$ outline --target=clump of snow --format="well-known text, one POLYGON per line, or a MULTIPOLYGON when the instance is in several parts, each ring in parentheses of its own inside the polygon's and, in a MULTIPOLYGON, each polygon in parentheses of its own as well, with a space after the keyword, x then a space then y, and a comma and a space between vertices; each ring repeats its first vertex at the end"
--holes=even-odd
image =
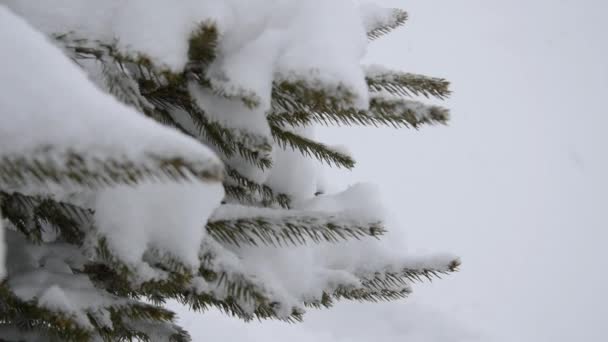
POLYGON ((93 328, 87 316, 91 312, 99 312, 108 307, 125 305, 129 301, 117 298, 96 287, 86 275, 74 274, 71 267, 80 268, 75 263, 84 258, 77 248, 73 247, 71 249, 59 244, 31 245, 20 233, 9 230, 7 234, 8 246, 7 261, 9 278, 8 285, 16 296, 23 301, 37 300, 38 305, 54 312, 64 313, 74 318, 80 326, 89 329, 93 328))
MULTIPOLYGON (((270 128, 266 119, 266 112, 268 108, 262 107, 249 108, 240 101, 233 99, 228 99, 214 94, 209 90, 204 89, 191 81, 189 85, 189 91, 197 105, 201 108, 212 122, 216 122, 232 131, 233 137, 255 152, 258 146, 272 146, 273 141, 270 132, 270 128)), ((263 183, 268 176, 268 170, 263 170, 238 157, 228 159, 227 163, 246 177, 255 182, 259 183, 263 183)), ((272 155, 272 150, 268 154, 272 155)))
POLYGON ((58 163, 63 162, 66 154, 75 152, 85 157, 87 162, 110 158, 130 160, 137 163, 154 165, 153 161, 159 158, 180 158, 196 162, 213 173, 221 173, 221 163, 214 153, 196 141, 176 131, 161 125, 119 102, 111 96, 102 92, 89 81, 85 74, 43 36, 3 7, 0 7, 0 43, 3 47, 2 60, 0 67, 0 80, 11 80, 0 85, 0 156, 56 157, 58 163))
POLYGON ((397 22, 399 12, 394 9, 390 8, 386 8, 370 2, 366 2, 359 5, 359 10, 362 21, 365 28, 367 32, 372 31, 381 27, 392 26, 396 24, 397 22))
POLYGON ((290 28, 293 32, 289 38, 287 48, 279 58, 279 78, 289 79, 294 76, 307 81, 310 88, 317 88, 330 92, 340 86, 344 86, 355 94, 355 107, 365 109, 368 104, 367 89, 360 63, 365 53, 367 44, 366 32, 362 24, 357 10, 352 1, 346 0, 333 1, 318 0, 314 1, 297 1, 298 7, 292 9, 300 13, 292 22, 290 28), (302 73, 309 73, 309 77, 303 77, 302 73))
MULTIPOLYGON (((314 159, 304 155, 299 151, 288 146, 275 148, 274 152, 273 165, 266 180, 266 184, 279 193, 289 194, 293 200, 305 200, 313 197, 317 190, 317 179, 319 166, 314 159)), ((312 138, 314 134, 314 127, 294 127, 292 131, 306 138, 312 138)))
POLYGON ((214 94, 209 90, 204 89, 194 82, 190 82, 189 89, 194 99, 201 109, 204 110, 211 120, 216 121, 225 127, 237 129, 253 134, 258 134, 264 136, 270 136, 270 129, 265 118, 265 112, 257 109, 248 109, 242 102, 220 97, 214 94))
POLYGON ((313 196, 316 191, 316 183, 315 179, 318 166, 309 158, 304 157, 301 152, 287 147, 285 149, 277 147, 274 152, 273 165, 266 180, 266 184, 279 193, 289 194, 292 199, 307 199, 313 196))
POLYGON ((148 183, 135 187, 121 186, 105 189, 99 194, 95 206, 95 221, 101 235, 106 237, 109 247, 120 260, 130 265, 136 266, 142 263, 144 253, 150 249, 163 252, 183 263, 187 267, 196 270, 200 265, 199 252, 206 232, 205 225, 209 217, 219 204, 224 194, 222 184, 214 183, 205 184, 197 182, 177 184, 148 183))
POLYGON ((337 212, 347 210, 357 212, 359 217, 373 218, 383 220, 385 215, 383 206, 380 199, 378 187, 372 184, 366 183, 360 183, 351 186, 347 189, 337 194, 324 195, 318 196, 295 205, 297 209, 317 210, 327 212, 337 212))
POLYGON ((350 156, 352 159, 352 154, 350 149, 348 146, 339 144, 341 145, 335 145, 329 146, 330 149, 341 154, 346 156, 350 156))

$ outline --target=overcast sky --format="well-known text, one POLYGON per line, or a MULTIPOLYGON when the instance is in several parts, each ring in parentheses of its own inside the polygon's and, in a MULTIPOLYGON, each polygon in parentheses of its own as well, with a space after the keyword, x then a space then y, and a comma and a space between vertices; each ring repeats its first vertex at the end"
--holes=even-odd
POLYGON ((462 272, 443 280, 417 286, 412 299, 400 303, 376 305, 346 304, 329 311, 309 312, 306 323, 292 326, 281 323, 245 324, 217 313, 201 315, 180 313, 196 341, 205 339, 229 341, 376 341, 605 341, 608 337, 608 275, 608 179, 608 113, 603 103, 608 99, 608 3, 604 0, 412 0, 404 1, 377 1, 385 5, 409 10, 411 18, 407 26, 371 45, 368 61, 396 67, 403 70, 448 78, 453 84, 454 95, 447 104, 454 115, 448 127, 426 127, 418 131, 344 128, 320 130, 320 137, 327 142, 349 146, 359 164, 353 173, 329 171, 329 181, 337 188, 360 181, 379 183, 396 224, 392 228, 405 231, 407 248, 413 252, 452 252, 463 257, 462 272))

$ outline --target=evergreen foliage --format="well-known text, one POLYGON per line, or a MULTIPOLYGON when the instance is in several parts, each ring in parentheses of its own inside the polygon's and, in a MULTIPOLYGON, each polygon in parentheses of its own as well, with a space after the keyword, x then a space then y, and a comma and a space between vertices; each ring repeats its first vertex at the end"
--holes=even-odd
MULTIPOLYGON (((354 239, 379 239, 386 232, 382 221, 353 217, 349 211, 327 213, 317 209, 294 208, 292 195, 257 180, 247 169, 269 170, 273 165, 273 149, 293 150, 334 167, 352 169, 356 164, 352 157, 303 134, 301 130, 316 125, 418 127, 425 124, 446 123, 449 117, 448 109, 418 102, 414 96, 432 97, 442 100, 449 96, 448 82, 442 79, 382 69, 366 68, 366 79, 371 96, 368 109, 355 107, 355 94, 347 87, 341 85, 329 90, 299 80, 278 78, 273 82, 271 102, 265 116, 270 134, 266 136, 226 125, 204 109, 190 91, 192 83, 222 99, 237 102, 250 109, 263 106, 259 95, 243 89, 226 90, 205 73, 216 58, 221 35, 213 22, 204 22, 188 38, 188 64, 179 72, 155 63, 147 55, 122 52, 117 41, 92 40, 75 32, 57 32, 52 38, 68 57, 88 71, 92 66, 100 71, 102 88, 117 99, 149 117, 188 136, 213 149, 224 163, 223 167, 211 165, 207 161, 151 155, 143 163, 116 155, 110 158, 92 157, 77 149, 56 151, 54 146, 40 146, 36 154, 1 156, 0 161, 0 206, 5 225, 9 255, 16 248, 38 251, 26 272, 46 272, 47 280, 35 286, 60 286, 64 292, 87 293, 101 303, 96 307, 75 307, 72 313, 51 309, 34 296, 24 299, 15 286, 29 274, 15 272, 9 261, 7 276, 0 285, 0 336, 20 336, 25 340, 88 341, 98 339, 108 341, 151 340, 188 341, 188 333, 174 323, 174 314, 163 307, 167 300, 176 300, 199 312, 213 308, 242 319, 276 319, 292 322, 301 321, 306 307, 317 308, 329 307, 337 300, 372 302, 397 300, 409 296, 413 282, 434 278, 457 270, 460 262, 453 258, 444 263, 388 265, 375 269, 363 268, 350 274, 348 278, 329 278, 323 288, 302 298, 285 296, 248 270, 245 263, 227 261, 224 255, 235 248, 291 248, 311 244, 329 243, 338 248, 342 242, 354 239), (207 222, 201 220, 201 229, 206 226, 207 235, 200 249, 200 268, 193 270, 167 251, 151 248, 144 255, 145 263, 165 277, 142 280, 138 278, 139 270, 116 255, 97 225, 94 208, 77 196, 121 185, 133 187, 148 181, 186 184, 190 182, 222 182, 225 193, 224 202, 207 222), (57 284, 52 283, 57 271, 50 266, 56 258, 67 266, 57 284), (70 196, 53 196, 53 189, 66 189, 70 196)), ((394 10, 388 23, 374 28, 367 33, 370 40, 377 39, 403 24, 408 17, 404 11, 394 10)))

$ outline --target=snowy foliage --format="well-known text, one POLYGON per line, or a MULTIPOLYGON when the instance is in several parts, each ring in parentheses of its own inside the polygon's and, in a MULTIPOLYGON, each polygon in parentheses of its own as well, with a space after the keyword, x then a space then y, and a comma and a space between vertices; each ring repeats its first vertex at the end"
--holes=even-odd
POLYGON ((374 186, 359 184, 336 194, 324 194, 318 170, 321 162, 350 169, 355 163, 344 147, 330 147, 314 139, 315 124, 380 124, 398 127, 447 122, 448 110, 406 98, 415 95, 446 97, 449 93, 446 81, 360 65, 369 41, 399 27, 407 17, 404 11, 356 5, 349 0, 329 1, 160 0, 102 1, 51 0, 47 2, 7 0, 0 2, 0 43, 3 47, 0 80, 0 202, 4 218, 0 230, 8 239, 7 248, 0 241, 0 254, 7 253, 5 281, 0 288, 2 329, 10 339, 115 339, 188 340, 188 334, 173 323, 173 314, 159 305, 173 298, 199 311, 214 307, 239 318, 301 320, 307 307, 330 307, 335 300, 377 301, 404 298, 411 292, 411 282, 455 271, 460 263, 455 257, 414 258, 384 245, 380 239, 385 230, 381 203, 374 186))

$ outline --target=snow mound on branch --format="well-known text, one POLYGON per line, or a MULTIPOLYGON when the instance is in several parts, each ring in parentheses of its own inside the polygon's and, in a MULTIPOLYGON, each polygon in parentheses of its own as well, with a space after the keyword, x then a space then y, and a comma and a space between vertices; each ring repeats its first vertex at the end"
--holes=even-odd
POLYGON ((97 200, 95 211, 95 220, 101 234, 106 237, 110 248, 123 262, 136 266, 141 264, 144 253, 150 249, 164 252, 193 270, 199 269, 199 251, 206 232, 205 227, 208 218, 219 204, 224 194, 222 184, 206 184, 194 182, 195 183, 171 184, 145 183, 135 188, 123 186, 103 190, 97 200))
MULTIPOLYGON (((224 0, 185 0, 181 1, 161 0, 113 0, 84 2, 77 0, 48 0, 43 7, 35 0, 6 0, 6 4, 40 30, 48 34, 76 33, 79 37, 106 42, 116 42, 122 53, 147 55, 155 64, 180 73, 188 63, 188 39, 201 23, 212 23, 218 28, 219 40, 216 58, 205 72, 214 91, 223 95, 207 94, 199 87, 189 86, 190 94, 214 121, 219 121, 224 127, 242 131, 261 141, 273 142, 265 116, 271 108, 272 81, 286 81, 302 83, 309 88, 323 91, 340 99, 346 91, 353 96, 344 104, 367 110, 369 103, 369 94, 361 64, 368 43, 365 29, 358 9, 351 0, 224 0), (256 105, 251 108, 242 104, 239 98, 255 99, 256 105)), ((245 176, 262 184, 271 175, 248 165, 242 165, 235 161, 228 161, 230 165, 245 176)), ((296 195, 302 193, 315 193, 314 184, 301 184, 298 189, 283 192, 296 195)), ((306 178, 315 172, 310 165, 300 161, 299 173, 306 178)), ((277 151, 273 157, 289 160, 290 151, 277 151)), ((283 168, 277 166, 278 172, 282 172, 283 168)))
POLYGON ((367 32, 369 32, 382 27, 392 26, 396 25, 400 17, 404 15, 403 12, 390 8, 386 8, 373 3, 366 2, 359 5, 359 10, 362 21, 365 28, 367 32))
MULTIPOLYGON (((340 242, 339 249, 335 244, 327 243, 270 248, 260 248, 256 246, 243 246, 233 250, 243 264, 242 269, 254 275, 265 284, 272 284, 274 293, 284 298, 290 298, 295 303, 309 297, 318 297, 321 291, 328 288, 331 283, 357 285, 358 281, 355 276, 357 263, 363 259, 381 256, 379 262, 387 262, 386 256, 379 253, 384 250, 373 239, 369 239, 370 246, 357 245, 357 248, 348 249, 343 247, 347 242, 340 242), (340 261, 340 268, 334 267, 340 261), (351 264, 346 261, 356 259, 351 264), (369 247, 364 250, 360 247, 369 247)), ((382 212, 373 186, 361 184, 352 187, 339 194, 320 196, 295 206, 294 210, 319 211, 329 214, 334 213, 341 214, 345 212, 350 213, 344 217, 346 224, 355 220, 366 222, 380 220, 382 212)), ((231 213, 235 218, 244 213, 231 213)), ((290 211, 285 211, 283 215, 289 215, 290 211)))
MULTIPOLYGON (((287 146, 285 148, 277 147, 274 151, 273 165, 265 184, 280 193, 288 194, 293 200, 303 199, 307 199, 313 196, 316 191, 316 180, 318 165, 316 161, 304 155, 299 151, 287 146)), ((302 134, 305 130, 298 130, 304 137, 308 135, 302 134)))
POLYGON ((262 101, 261 108, 268 108, 272 80, 277 75, 307 80, 313 85, 331 88, 341 84, 346 86, 359 96, 358 106, 367 107, 367 91, 360 65, 367 43, 364 28, 358 10, 350 0, 304 0, 179 0, 116 0, 94 1, 68 0, 47 0, 44 7, 36 0, 6 0, 6 4, 46 34, 76 32, 84 37, 110 42, 118 39, 119 47, 126 52, 145 54, 160 65, 164 65, 174 71, 182 71, 187 62, 188 38, 201 22, 214 22, 217 26, 221 36, 218 57, 208 73, 211 79, 229 93, 235 89, 243 89, 254 92, 262 101))
POLYGON ((129 301, 114 297, 104 291, 97 288, 86 275, 74 274, 71 268, 81 268, 83 256, 77 248, 57 244, 33 245, 27 242, 21 234, 9 230, 7 236, 9 244, 7 259, 9 276, 8 285, 19 299, 26 301, 36 300, 40 306, 54 312, 63 313, 73 317, 80 326, 87 328, 93 328, 86 313, 103 311, 108 307, 125 305, 129 301))
POLYGON ((49 150, 63 153, 67 151, 78 152, 91 159, 122 158, 137 163, 152 163, 152 158, 180 158, 199 161, 210 169, 221 170, 221 163, 213 152, 193 139, 159 124, 117 101, 111 96, 99 90, 87 79, 86 75, 43 36, 4 8, 0 6, 0 43, 3 47, 0 68, 0 79, 11 81, 0 84, 0 156, 36 155, 49 150))
MULTIPOLYGON (((0 85, 0 157, 15 155, 30 156, 41 149, 70 150, 101 159, 122 156, 135 163, 146 163, 150 155, 199 161, 212 170, 221 171, 221 163, 214 153, 193 139, 159 124, 124 105, 95 87, 81 70, 40 34, 32 29, 22 20, 0 6, 0 43, 3 47, 0 79, 12 81, 0 85)), ((204 226, 208 217, 222 199, 223 191, 219 182, 201 182, 193 180, 179 184, 169 183, 145 183, 133 188, 121 186, 104 190, 99 196, 95 218, 99 224, 100 232, 107 237, 111 248, 127 261, 141 260, 145 247, 156 248, 175 257, 189 267, 198 267, 198 253, 204 234, 204 226)))

